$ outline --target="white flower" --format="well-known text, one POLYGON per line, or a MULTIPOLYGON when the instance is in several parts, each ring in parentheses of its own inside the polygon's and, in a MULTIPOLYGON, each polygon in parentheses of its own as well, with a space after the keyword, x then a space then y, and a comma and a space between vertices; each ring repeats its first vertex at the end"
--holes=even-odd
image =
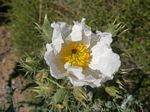
POLYGON ((67 25, 66 23, 62 22, 55 22, 51 24, 52 29, 53 27, 52 43, 48 44, 46 44, 46 48, 47 50, 44 57, 46 61, 46 62, 50 67, 50 72, 53 77, 57 79, 60 79, 66 76, 68 77, 71 82, 74 86, 79 86, 88 85, 92 87, 96 87, 100 86, 102 82, 104 82, 113 78, 113 74, 118 71, 119 67, 120 67, 121 63, 119 55, 113 52, 110 45, 112 41, 112 34, 107 32, 103 32, 97 31, 96 34, 91 32, 91 28, 86 25, 84 21, 86 20, 84 19, 83 18, 81 22, 74 22, 74 26, 67 25))

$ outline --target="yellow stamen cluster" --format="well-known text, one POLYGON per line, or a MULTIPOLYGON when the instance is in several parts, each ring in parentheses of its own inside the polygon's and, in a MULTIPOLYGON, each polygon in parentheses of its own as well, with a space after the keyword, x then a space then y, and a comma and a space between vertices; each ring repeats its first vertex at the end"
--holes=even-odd
POLYGON ((65 43, 62 48, 60 54, 61 59, 63 63, 69 62, 67 63, 69 63, 73 66, 86 67, 87 67, 89 63, 91 58, 89 49, 82 43, 74 42, 68 42, 70 43, 65 43))

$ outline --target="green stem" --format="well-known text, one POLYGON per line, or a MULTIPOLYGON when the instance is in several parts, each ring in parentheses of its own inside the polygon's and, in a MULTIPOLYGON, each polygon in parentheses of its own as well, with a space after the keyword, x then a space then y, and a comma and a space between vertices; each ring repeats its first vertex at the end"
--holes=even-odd
POLYGON ((59 84, 55 81, 49 78, 47 78, 49 81, 60 88, 65 88, 59 84))

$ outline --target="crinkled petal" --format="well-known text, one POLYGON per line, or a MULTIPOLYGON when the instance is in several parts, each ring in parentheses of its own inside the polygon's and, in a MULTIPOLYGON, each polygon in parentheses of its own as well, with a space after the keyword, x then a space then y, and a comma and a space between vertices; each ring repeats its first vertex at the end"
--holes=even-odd
POLYGON ((91 49, 94 45, 98 44, 96 43, 100 41, 100 36, 93 33, 92 33, 90 37, 91 39, 89 45, 89 49, 91 49))
POLYGON ((97 87, 99 87, 101 84, 101 79, 91 79, 94 78, 90 75, 91 76, 86 77, 86 79, 82 80, 80 80, 74 77, 69 77, 70 82, 74 85, 73 86, 77 87, 87 85, 91 86, 92 88, 97 87))
POLYGON ((74 66, 70 66, 69 62, 68 64, 67 62, 64 66, 64 67, 67 71, 68 72, 73 75, 79 79, 84 79, 85 77, 83 73, 82 75, 82 71, 83 71, 81 67, 74 66))
POLYGON ((76 22, 72 28, 72 31, 70 35, 72 41, 81 41, 82 39, 82 24, 81 24, 77 22, 76 22))
POLYGON ((101 84, 101 78, 95 79, 92 75, 92 74, 88 76, 82 81, 84 81, 88 83, 86 84, 94 88, 95 87, 99 87, 101 84))
POLYGON ((49 62, 50 59, 49 54, 53 51, 52 44, 46 44, 46 47, 47 51, 45 53, 44 58, 46 62, 47 65, 50 65, 50 60, 49 62))
POLYGON ((88 67, 89 68, 87 68, 83 70, 83 74, 87 75, 86 76, 84 80, 84 81, 88 82, 88 85, 92 87, 99 87, 101 85, 102 75, 100 71, 98 70, 94 70, 88 67))
MULTIPOLYGON (((83 75, 81 79, 81 75, 79 79, 76 74, 75 76, 73 75, 69 75, 69 78, 71 82, 74 86, 81 86, 88 85, 92 87, 92 88, 97 87, 99 87, 101 83, 101 77, 100 72, 95 71, 97 70, 91 70, 93 71, 89 70, 91 68, 87 69, 85 69, 79 74, 81 74, 83 75)), ((77 72, 75 73, 79 75, 77 72)))
POLYGON ((110 45, 112 42, 112 34, 108 32, 103 32, 97 31, 97 35, 100 36, 100 43, 101 45, 105 45, 110 46, 110 45))
POLYGON ((88 48, 90 46, 91 36, 93 34, 90 27, 85 24, 85 19, 83 17, 82 22, 82 24, 83 34, 81 42, 86 45, 87 45, 88 48))
POLYGON ((55 50, 55 54, 59 53, 61 49, 62 43, 64 43, 64 41, 65 37, 66 37, 70 34, 71 30, 71 26, 70 26, 63 22, 56 22, 55 24, 55 22, 51 24, 51 26, 54 30, 53 29, 52 42, 55 50))
POLYGON ((64 40, 65 40, 66 36, 67 38, 68 36, 71 32, 72 28, 73 27, 69 25, 64 22, 58 22, 59 25, 60 23, 61 33, 64 40))
POLYGON ((58 56, 57 57, 54 53, 53 47, 52 49, 52 44, 48 44, 46 45, 47 51, 45 53, 44 58, 46 62, 50 67, 50 72, 53 77, 57 79, 60 79, 68 75, 67 74, 67 73, 64 68, 62 63, 60 63, 60 59, 59 61, 58 56))
POLYGON ((69 77, 70 82, 72 83, 74 87, 80 87, 81 86, 88 85, 87 82, 81 81, 83 80, 78 80, 77 78, 73 77, 69 77))
POLYGON ((110 46, 110 45, 112 41, 111 37, 110 35, 105 33, 106 34, 105 36, 101 36, 100 40, 96 45, 92 47, 91 51, 92 53, 91 52, 92 57, 91 64, 90 62, 89 67, 95 70, 100 70, 100 71, 103 75, 104 78, 111 79, 113 78, 113 74, 117 71, 118 71, 119 67, 120 67, 121 63, 119 55, 113 52, 110 46))
POLYGON ((93 87, 99 87, 101 85, 102 79, 97 79, 92 83, 96 86, 93 87))
POLYGON ((67 39, 69 39, 70 37, 71 41, 80 41, 86 45, 89 46, 91 38, 91 33, 92 35, 91 28, 86 25, 85 23, 85 19, 83 18, 80 23, 78 22, 74 22, 74 24, 72 28, 72 31, 70 35, 67 39))

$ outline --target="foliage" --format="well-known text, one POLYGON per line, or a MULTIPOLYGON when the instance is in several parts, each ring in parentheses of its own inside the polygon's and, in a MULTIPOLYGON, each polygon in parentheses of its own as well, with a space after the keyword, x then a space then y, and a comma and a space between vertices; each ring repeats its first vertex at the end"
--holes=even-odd
POLYGON ((9 14, 10 20, 9 29, 11 30, 13 37, 13 47, 16 52, 20 57, 22 61, 20 62, 23 72, 26 72, 26 75, 29 75, 36 84, 36 87, 33 88, 33 91, 37 93, 37 98, 44 99, 44 103, 40 107, 44 110, 52 112, 62 111, 63 112, 69 111, 72 112, 92 112, 135 112, 140 111, 149 112, 149 96, 148 92, 150 89, 150 79, 149 75, 150 58, 148 54, 150 54, 150 34, 149 29, 150 25, 148 20, 150 19, 150 13, 149 8, 150 4, 149 0, 80 0, 12 0, 8 3, 11 8, 9 14), (68 23, 72 24, 72 20, 81 20, 82 17, 86 18, 86 21, 89 26, 91 26, 93 33, 95 30, 108 31, 113 33, 114 42, 112 46, 116 52, 120 54, 122 62, 122 65, 118 74, 116 74, 114 79, 103 84, 101 87, 92 89, 86 86, 81 88, 72 88, 72 86, 67 79, 60 80, 56 80, 51 77, 49 73, 49 69, 46 65, 43 59, 44 47, 46 43, 51 41, 51 32, 50 23, 54 21, 64 21, 68 23))
POLYGON ((39 11, 42 10, 39 5, 41 4, 39 0, 24 0, 26 1, 20 0, 13 0, 10 2, 8 2, 9 7, 10 5, 11 10, 10 10, 8 15, 10 18, 11 22, 9 26, 10 29, 13 35, 12 42, 13 42, 14 50, 19 56, 23 56, 27 53, 28 54, 34 54, 38 55, 38 51, 39 53, 43 47, 43 40, 40 35, 38 31, 37 31, 35 27, 35 23, 39 23, 40 24, 42 17, 42 13, 39 11))

